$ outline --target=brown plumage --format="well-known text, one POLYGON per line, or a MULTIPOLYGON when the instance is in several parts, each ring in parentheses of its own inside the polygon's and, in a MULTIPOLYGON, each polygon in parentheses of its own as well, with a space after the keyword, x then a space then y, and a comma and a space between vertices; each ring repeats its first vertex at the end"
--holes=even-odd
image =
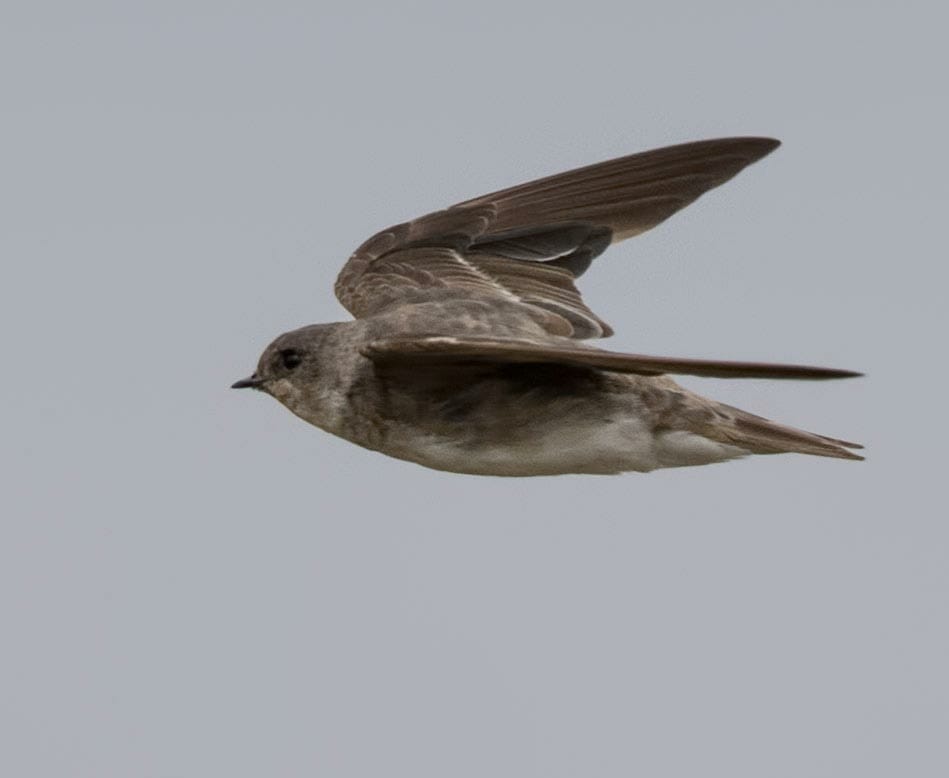
POLYGON ((528 475, 567 472, 615 472, 718 461, 749 453, 797 452, 859 460, 855 444, 795 430, 687 392, 663 374, 672 373, 733 378, 826 379, 857 376, 853 371, 807 366, 649 356, 602 350, 580 341, 612 335, 612 329, 584 303, 574 283, 605 248, 653 227, 776 148, 778 140, 748 137, 701 141, 641 153, 563 173, 485 195, 384 230, 363 243, 342 268, 336 283, 336 296, 358 321, 304 328, 280 337, 265 352, 256 375, 236 385, 264 388, 308 421, 357 443, 436 468, 478 473, 528 475))

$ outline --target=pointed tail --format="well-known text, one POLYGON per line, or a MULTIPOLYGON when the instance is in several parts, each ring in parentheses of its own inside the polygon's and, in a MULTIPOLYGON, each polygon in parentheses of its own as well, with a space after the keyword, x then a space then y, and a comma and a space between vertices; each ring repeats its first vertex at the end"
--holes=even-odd
POLYGON ((717 407, 728 420, 722 419, 701 433, 706 437, 745 449, 755 454, 798 453, 862 461, 864 457, 849 450, 864 448, 859 444, 815 434, 778 424, 762 417, 722 404, 717 407))

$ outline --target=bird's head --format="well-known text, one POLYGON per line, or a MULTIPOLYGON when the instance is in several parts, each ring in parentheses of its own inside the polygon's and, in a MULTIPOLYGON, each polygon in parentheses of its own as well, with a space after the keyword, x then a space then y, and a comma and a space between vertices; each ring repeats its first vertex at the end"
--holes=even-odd
POLYGON ((288 407, 292 411, 301 415, 301 403, 318 388, 325 365, 321 364, 321 357, 327 336, 333 329, 333 325, 312 325, 279 335, 263 352, 258 362, 257 368, 253 374, 232 384, 232 388, 251 388, 266 392, 288 407))

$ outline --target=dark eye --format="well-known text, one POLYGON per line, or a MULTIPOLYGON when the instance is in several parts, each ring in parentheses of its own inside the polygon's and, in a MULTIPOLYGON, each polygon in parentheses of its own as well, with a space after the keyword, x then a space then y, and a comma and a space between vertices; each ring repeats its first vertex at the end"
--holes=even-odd
POLYGON ((294 370, 302 361, 302 357, 299 352, 293 349, 284 349, 278 353, 281 363, 286 370, 294 370))

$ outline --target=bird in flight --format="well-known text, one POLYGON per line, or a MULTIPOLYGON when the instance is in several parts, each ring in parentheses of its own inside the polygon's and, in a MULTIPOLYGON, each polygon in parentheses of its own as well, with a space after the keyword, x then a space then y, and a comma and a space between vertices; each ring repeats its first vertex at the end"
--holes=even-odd
POLYGON ((605 474, 714 463, 753 454, 798 453, 857 460, 858 444, 797 430, 693 393, 672 380, 669 374, 730 378, 831 379, 860 375, 851 371, 811 366, 650 356, 599 349, 586 341, 611 335, 612 329, 586 305, 574 283, 610 245, 648 230, 775 149, 780 142, 769 138, 739 137, 694 142, 640 153, 577 169, 485 195, 383 230, 361 245, 343 266, 335 285, 336 296, 355 320, 306 326, 279 336, 266 348, 253 375, 232 385, 264 391, 309 423, 358 445, 438 470, 480 475, 525 476, 577 473, 605 474))

